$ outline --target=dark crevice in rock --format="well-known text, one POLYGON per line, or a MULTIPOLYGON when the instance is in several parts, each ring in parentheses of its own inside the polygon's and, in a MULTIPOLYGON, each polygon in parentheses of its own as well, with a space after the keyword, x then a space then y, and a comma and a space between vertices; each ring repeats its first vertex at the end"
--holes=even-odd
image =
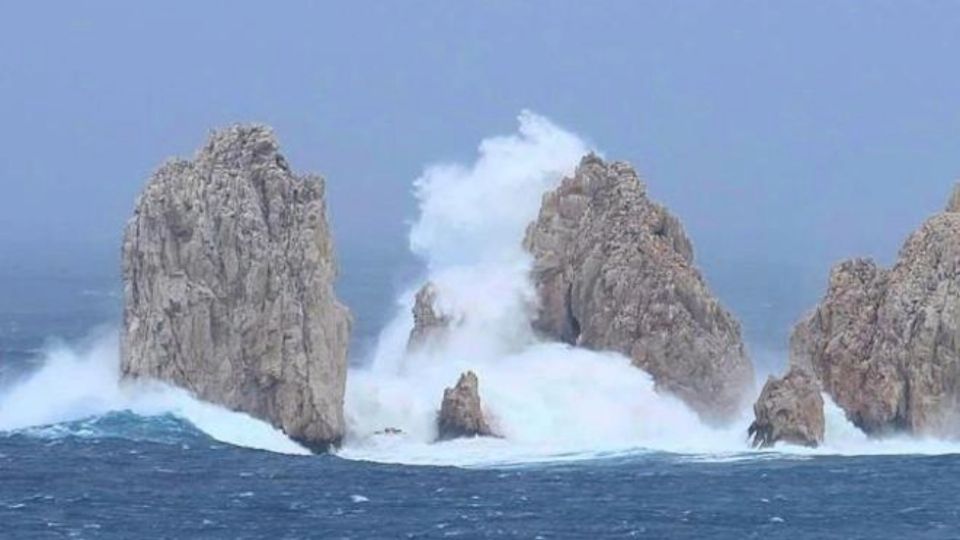
POLYGON ((648 198, 643 184, 630 165, 620 162, 608 163, 592 154, 583 158, 572 176, 563 179, 558 187, 545 195, 537 218, 527 229, 523 245, 534 257, 532 277, 537 290, 539 310, 532 324, 537 333, 553 339, 594 349, 616 351, 631 357, 633 364, 649 372, 659 388, 672 390, 706 420, 721 423, 735 419, 753 386, 753 369, 742 342, 739 324, 718 302, 693 264, 692 247, 679 222, 663 207, 648 198))
POLYGON ((581 326, 579 321, 574 314, 572 299, 572 285, 567 289, 565 302, 566 316, 563 335, 561 336, 561 340, 572 345, 577 345, 581 332, 581 326))

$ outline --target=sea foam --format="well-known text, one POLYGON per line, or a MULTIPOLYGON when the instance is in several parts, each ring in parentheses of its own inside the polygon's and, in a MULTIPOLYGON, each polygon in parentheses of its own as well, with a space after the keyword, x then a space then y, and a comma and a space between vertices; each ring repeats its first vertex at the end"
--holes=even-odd
POLYGON ((103 330, 94 333, 85 343, 69 346, 65 344, 52 344, 43 351, 41 367, 10 387, 0 392, 0 431, 15 431, 76 421, 119 411, 129 411, 144 417, 172 414, 187 421, 213 438, 233 445, 291 454, 305 454, 309 453, 268 424, 241 413, 233 412, 195 398, 187 391, 154 381, 121 383, 119 376, 118 336, 116 330, 103 330))
MULTIPOLYGON (((960 452, 956 443, 905 437, 871 440, 851 424, 840 409, 827 398, 825 444, 816 450, 780 444, 771 451, 751 451, 745 432, 753 415, 746 408, 738 420, 723 428, 706 425, 678 399, 657 391, 650 377, 621 355, 541 342, 529 329, 536 294, 528 277, 532 261, 520 244, 526 227, 536 216, 543 193, 557 185, 592 148, 587 142, 538 115, 527 112, 520 115, 518 133, 483 140, 474 163, 430 165, 413 185, 421 213, 410 230, 410 249, 424 261, 426 275, 397 298, 393 319, 386 325, 370 358, 356 359, 348 374, 345 410, 348 431, 339 455, 344 458, 398 463, 482 466, 619 458, 652 452, 668 452, 699 460, 773 459, 828 454, 939 454, 960 452), (502 438, 462 439, 437 443, 435 421, 444 388, 455 383, 461 371, 476 371, 486 415, 502 438), (462 316, 441 346, 413 352, 407 350, 414 293, 427 279, 437 285, 442 309, 462 316), (403 434, 383 434, 386 428, 399 428, 403 434)), ((156 382, 119 383, 117 332, 99 332, 86 343, 74 346, 54 345, 44 349, 42 367, 14 385, 0 391, 0 431, 14 431, 95 417, 116 411, 130 411, 143 417, 173 415, 186 420, 215 439, 231 444, 298 455, 307 452, 265 422, 197 400, 186 391, 156 382)))
MULTIPOLYGON (((752 414, 748 407, 729 427, 706 426, 682 401, 657 391, 649 375, 636 368, 623 355, 591 351, 538 340, 529 327, 536 299, 529 277, 532 261, 520 244, 527 226, 536 217, 543 193, 557 186, 587 152, 596 151, 587 142, 543 117, 527 112, 520 115, 517 134, 489 138, 480 144, 476 160, 470 164, 440 164, 427 167, 413 185, 421 213, 410 230, 410 249, 424 261, 426 275, 398 298, 395 317, 383 331, 371 357, 349 372, 346 401, 348 433, 342 457, 391 462, 475 465, 604 458, 656 451, 694 455, 701 459, 750 459, 771 454, 751 451, 746 433, 752 414), (435 417, 444 391, 467 369, 477 372, 485 414, 502 439, 468 439, 436 443, 435 417), (413 323, 410 312, 417 287, 428 280, 437 287, 441 310, 456 314, 458 320, 440 346, 412 352, 407 350, 407 339, 413 323), (403 434, 383 434, 386 427, 402 430, 403 434)), ((815 450, 779 444, 772 452, 794 455, 850 453, 939 453, 960 451, 960 445, 914 439, 870 440, 847 421, 840 409, 828 402, 826 444, 815 450)))

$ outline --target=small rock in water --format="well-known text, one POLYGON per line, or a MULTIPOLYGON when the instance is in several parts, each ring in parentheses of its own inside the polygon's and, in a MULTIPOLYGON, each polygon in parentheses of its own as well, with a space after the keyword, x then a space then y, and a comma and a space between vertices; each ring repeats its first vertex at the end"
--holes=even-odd
POLYGON ((446 440, 461 437, 484 436, 494 436, 494 432, 490 428, 484 416, 479 395, 478 380, 476 374, 471 371, 463 373, 454 387, 445 389, 441 408, 437 418, 438 440, 446 440))
POLYGON ((823 441, 825 431, 824 404, 815 378, 803 369, 794 366, 785 377, 779 378, 769 377, 754 407, 755 421, 749 426, 748 435, 753 437, 753 446, 766 448, 780 442, 816 447, 823 441))

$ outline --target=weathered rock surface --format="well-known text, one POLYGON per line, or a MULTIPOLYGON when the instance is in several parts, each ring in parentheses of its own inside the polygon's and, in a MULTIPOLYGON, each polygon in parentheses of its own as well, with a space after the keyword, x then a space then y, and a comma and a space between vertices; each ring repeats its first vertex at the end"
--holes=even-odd
POLYGON ((816 379, 804 369, 793 367, 783 378, 769 377, 754 407, 755 420, 749 428, 748 434, 753 437, 753 446, 758 447, 769 447, 779 442, 815 447, 822 443, 825 429, 824 412, 824 404, 816 379))
POLYGON ((412 309, 414 324, 408 340, 408 349, 413 350, 427 346, 440 340, 453 321, 452 317, 439 311, 437 304, 437 287, 430 281, 420 288, 415 296, 415 303, 412 309))
POLYGON ((651 374, 659 387, 677 395, 710 421, 731 420, 749 395, 753 382, 753 369, 742 342, 739 323, 715 300, 693 262, 693 249, 678 220, 663 207, 648 199, 642 182, 628 163, 616 162, 607 163, 592 154, 583 158, 573 177, 564 179, 560 187, 544 196, 538 219, 528 227, 523 246, 536 258, 533 273, 541 307, 533 326, 551 338, 596 349, 617 351, 630 357, 635 365, 651 374))
POLYGON ((193 159, 167 162, 150 179, 127 226, 123 243, 124 329, 122 344, 122 375, 127 378, 151 377, 188 389, 202 399, 264 419, 312 449, 324 449, 340 440, 344 431, 343 407, 350 315, 334 296, 333 283, 336 273, 332 241, 325 214, 323 178, 294 175, 281 154, 271 129, 253 125, 236 126, 214 133, 193 159))
POLYGON ((479 385, 477 376, 470 370, 461 375, 455 387, 445 389, 441 408, 437 418, 438 440, 447 440, 462 437, 485 436, 495 436, 484 416, 479 395, 479 385))
POLYGON ((858 427, 871 434, 904 431, 920 434, 953 437, 960 435, 960 249, 960 192, 956 188, 945 211, 929 219, 907 239, 894 266, 887 271, 868 260, 857 259, 841 263, 832 270, 826 295, 814 311, 796 326, 791 339, 791 363, 808 368, 817 376, 823 388, 858 427))

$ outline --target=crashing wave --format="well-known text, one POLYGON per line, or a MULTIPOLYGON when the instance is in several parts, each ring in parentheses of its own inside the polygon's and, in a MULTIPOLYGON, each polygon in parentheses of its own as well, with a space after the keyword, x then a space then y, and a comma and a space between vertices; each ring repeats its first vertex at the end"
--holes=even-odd
POLYGON ((115 331, 102 331, 75 348, 60 343, 44 351, 42 366, 13 386, 0 393, 0 432, 15 432, 40 436, 120 436, 136 439, 145 428, 128 417, 118 427, 114 413, 127 411, 147 422, 155 422, 171 415, 186 421, 214 439, 238 446, 289 454, 304 454, 308 452, 269 425, 244 414, 234 412, 195 399, 185 390, 158 383, 119 384, 118 338, 115 331))
MULTIPOLYGON (((524 227, 535 217, 542 194, 570 172, 589 147, 584 141, 540 116, 524 113, 517 134, 485 140, 473 165, 452 164, 429 167, 415 183, 421 214, 411 232, 411 249, 425 261, 428 275, 451 308, 465 315, 440 347, 409 351, 406 344, 413 324, 411 311, 415 287, 400 296, 395 317, 383 330, 372 356, 349 372, 345 408, 349 432, 338 454, 343 458, 397 463, 481 466, 636 458, 666 452, 684 459, 725 461, 836 454, 939 454, 960 452, 960 444, 912 438, 869 439, 846 420, 842 411, 827 400, 825 444, 816 449, 780 445, 762 452, 751 450, 746 437, 749 413, 725 429, 707 426, 679 400, 658 392, 649 376, 618 354, 596 352, 538 340, 529 329, 530 306, 534 295, 528 277, 531 261, 520 245, 524 227), (468 368, 479 374, 485 412, 503 438, 459 439, 436 444, 435 418, 444 389, 468 368)), ((53 346, 44 352, 42 367, 16 384, 0 391, 0 432, 46 437, 79 436, 161 440, 165 437, 190 437, 183 420, 217 441, 280 453, 303 454, 307 451, 264 422, 196 400, 183 390, 156 383, 118 384, 117 334, 107 331, 79 347, 53 346)))

